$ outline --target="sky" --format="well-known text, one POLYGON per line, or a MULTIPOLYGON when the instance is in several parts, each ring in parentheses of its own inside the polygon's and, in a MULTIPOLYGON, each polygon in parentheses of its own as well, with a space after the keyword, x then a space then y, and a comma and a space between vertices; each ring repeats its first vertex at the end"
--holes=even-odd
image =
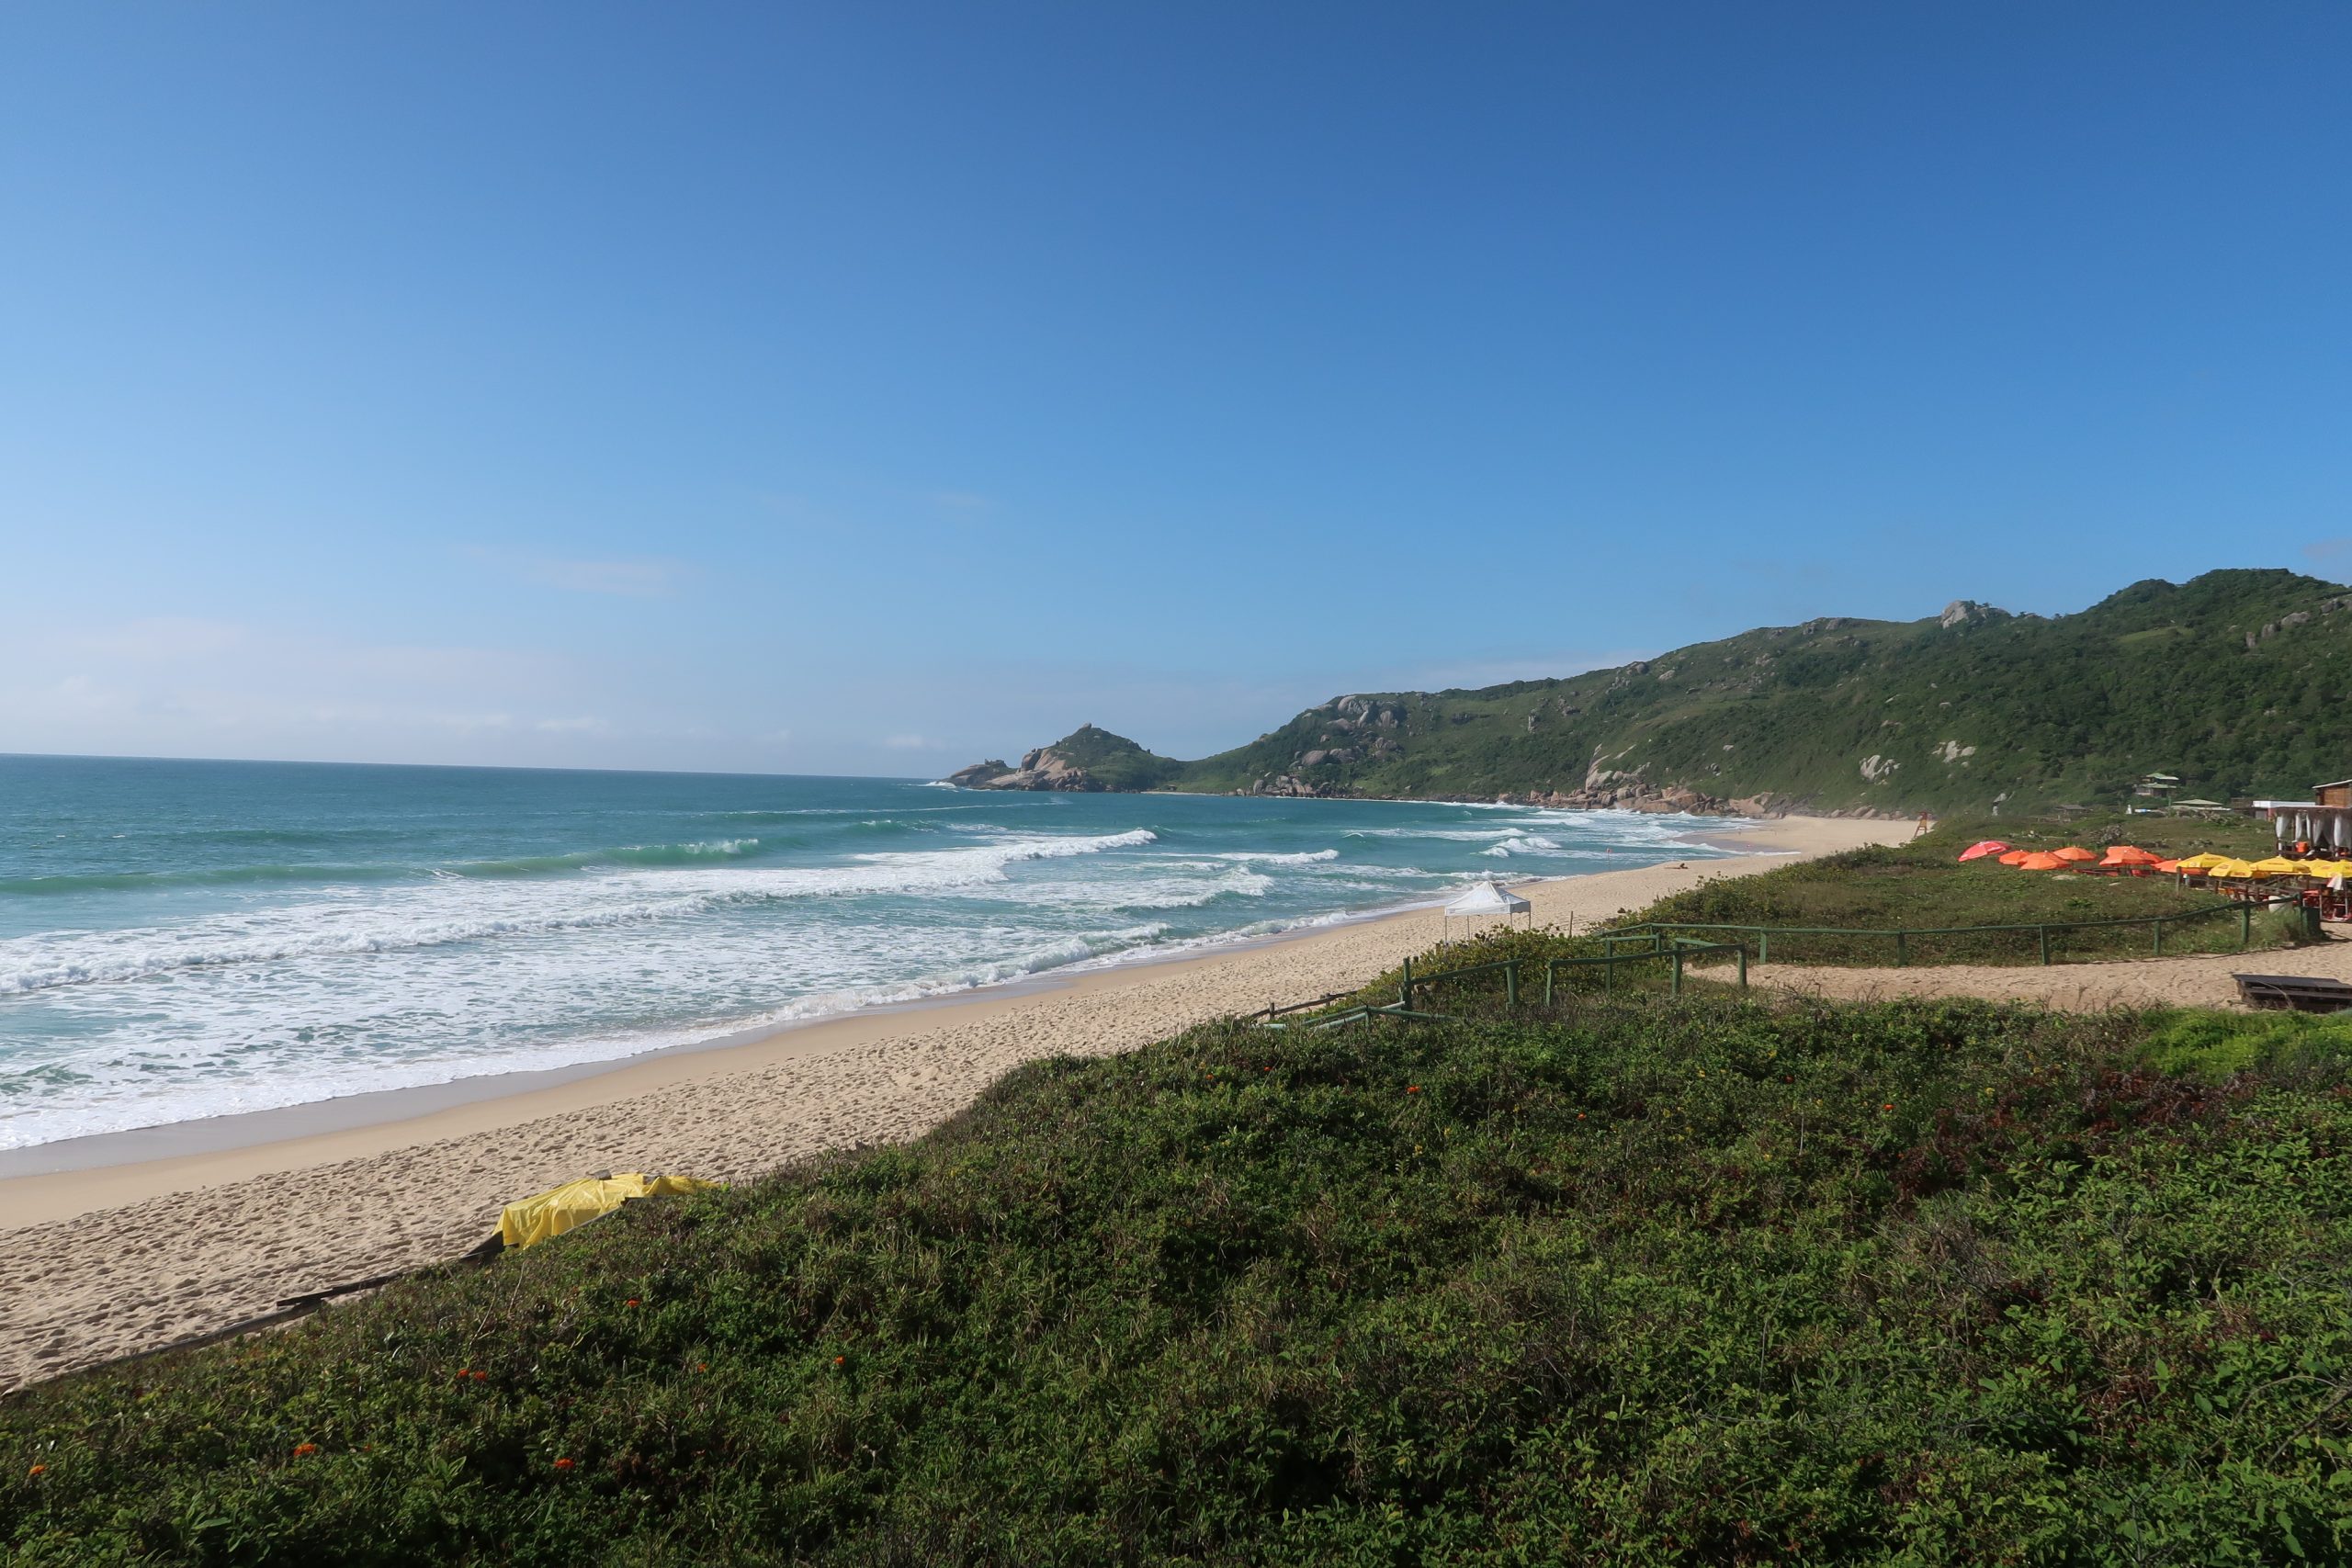
POLYGON ((0 15, 0 750, 931 776, 1097 723, 1182 757, 1239 744, 1330 695, 1558 675, 1820 614, 1917 618, 1958 597, 2063 614, 2136 580, 2257 565, 2352 577, 2352 6, 2154 4, 759 5, 68 4, 0 15))

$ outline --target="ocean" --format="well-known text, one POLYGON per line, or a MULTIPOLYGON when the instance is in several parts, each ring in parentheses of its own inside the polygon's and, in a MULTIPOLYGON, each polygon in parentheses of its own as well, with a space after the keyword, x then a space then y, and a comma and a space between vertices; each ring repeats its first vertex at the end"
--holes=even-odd
POLYGON ((0 756, 0 1149, 390 1089, 616 1058, 878 1004, 940 997, 1044 974, 1164 956, 1441 898, 1477 877, 1559 875, 1725 853, 1687 840, 1706 819, 1419 803, 970 792, 910 780, 0 756))

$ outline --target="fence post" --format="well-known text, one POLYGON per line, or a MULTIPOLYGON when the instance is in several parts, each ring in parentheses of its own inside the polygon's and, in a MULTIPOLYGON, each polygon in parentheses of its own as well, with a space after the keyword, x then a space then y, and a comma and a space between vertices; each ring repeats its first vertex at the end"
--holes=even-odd
POLYGON ((1743 943, 1737 949, 1737 963, 1738 983, 1741 988, 1745 989, 1747 986, 1747 956, 1743 943))
POLYGON ((1410 957, 1403 961, 1399 1006, 1406 1010, 1411 1010, 1413 984, 1410 957))
POLYGON ((2044 966, 2048 966, 2051 963, 2049 927, 2045 924, 2037 927, 2040 950, 2040 962, 2044 966))
POLYGON ((2154 956, 2161 957, 2163 953, 2164 919, 2159 917, 2152 920, 2153 933, 2153 951, 2154 956))
POLYGON ((1544 976, 1544 1004, 1549 1010, 1555 1005, 1555 986, 1556 961, 1547 960, 1544 976))
POLYGON ((1895 942, 1895 960, 1897 967, 1905 966, 1907 963, 1907 955, 1905 931, 1899 928, 1894 931, 1895 942))
POLYGON ((2242 923, 2242 950, 2250 947, 2250 928, 2252 905, 2251 901, 2243 901, 2241 905, 2242 923))
POLYGON ((1506 993, 1507 1008, 1516 1008, 1519 1000, 1518 976, 1519 973, 1519 960, 1514 959, 1506 964, 1506 993))
POLYGON ((1679 946, 1671 951, 1673 968, 1672 994, 1678 996, 1681 993, 1683 975, 1683 952, 1679 946))
POLYGON ((1612 992, 1616 958, 1613 947, 1604 955, 1604 989, 1612 992))
POLYGON ((1759 941, 1759 949, 1758 958, 1759 964, 1769 963, 1769 945, 1770 931, 1766 928, 1758 928, 1759 941))

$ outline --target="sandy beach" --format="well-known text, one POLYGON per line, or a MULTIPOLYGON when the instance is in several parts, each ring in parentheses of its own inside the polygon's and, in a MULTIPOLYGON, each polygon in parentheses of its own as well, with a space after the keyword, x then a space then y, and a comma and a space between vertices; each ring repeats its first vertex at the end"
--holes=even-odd
MULTIPOLYGON (((728 1046, 643 1058, 514 1093, 491 1092, 393 1120, 288 1134, 288 1113, 252 1118, 252 1142, 223 1122, 199 1151, 141 1159, 126 1134, 121 1163, 0 1180, 0 1240, 7 1264, 0 1304, 0 1390, 207 1333, 268 1311, 280 1298, 458 1256, 492 1233, 503 1202, 597 1169, 680 1172, 740 1181, 820 1151, 912 1138, 956 1112, 1006 1070, 1043 1056, 1116 1054, 1211 1020, 1351 987, 1440 940, 1438 913, 1413 911, 1187 960, 1109 970, 924 1009, 849 1015, 728 1046)), ((1695 861, 1526 885, 1538 923, 1584 926, 1712 877, 1752 874, 1805 856, 1909 837, 1909 822, 1794 818, 1757 823, 1736 834, 1749 859, 1695 861)))

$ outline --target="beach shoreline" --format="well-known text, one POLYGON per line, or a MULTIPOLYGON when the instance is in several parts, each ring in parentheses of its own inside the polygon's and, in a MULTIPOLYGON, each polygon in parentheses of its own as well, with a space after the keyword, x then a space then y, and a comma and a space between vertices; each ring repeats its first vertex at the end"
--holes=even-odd
MULTIPOLYGON (((672 1057, 749 1050, 741 1066, 776 1059, 814 1032, 858 1019, 894 1019, 912 1028, 911 1015, 948 1011, 989 1000, 1010 1000, 1091 983, 1122 973, 1216 959, 1436 908, 1449 894, 1358 910, 1334 910, 1306 918, 1283 931, 1195 939, 1163 950, 1149 947, 981 986, 797 1018, 718 1030, 707 1036, 629 1053, 538 1068, 467 1075, 440 1082, 365 1090, 300 1102, 63 1138, 0 1151, 0 1196, 18 1179, 62 1175, 300 1142, 424 1119, 478 1102, 514 1099, 672 1057)), ((1742 855, 1793 852, 1763 847, 1774 818, 1692 831, 1681 842, 1742 855)), ((1603 872, 1502 878, 1521 888, 1611 874, 1603 872)), ((684 1067, 643 1076, 661 1084, 702 1073, 684 1067)))
MULTIPOLYGON (((266 1310, 279 1298, 457 1255, 489 1233, 503 1202, 594 1169, 674 1171, 740 1180, 826 1150, 906 1139, 953 1115, 1004 1071, 1041 1056, 1113 1055, 1213 1019, 1352 987, 1440 938, 1438 912, 1424 907, 1113 967, 1041 975, 1008 987, 801 1022, 743 1040, 448 1086, 446 1104, 405 1100, 388 1115, 354 1122, 337 1100, 215 1120, 243 1126, 100 1134, 59 1170, 0 1177, 0 1227, 12 1284, 0 1302, 0 1389, 210 1331, 266 1310), (140 1139, 170 1152, 136 1157, 140 1139)), ((1713 875, 1746 874, 1804 857, 1908 836, 1908 823, 1791 817, 1708 831, 1708 841, 1747 852, 1735 860, 1695 860, 1521 884, 1542 924, 1603 919, 1713 875)))

